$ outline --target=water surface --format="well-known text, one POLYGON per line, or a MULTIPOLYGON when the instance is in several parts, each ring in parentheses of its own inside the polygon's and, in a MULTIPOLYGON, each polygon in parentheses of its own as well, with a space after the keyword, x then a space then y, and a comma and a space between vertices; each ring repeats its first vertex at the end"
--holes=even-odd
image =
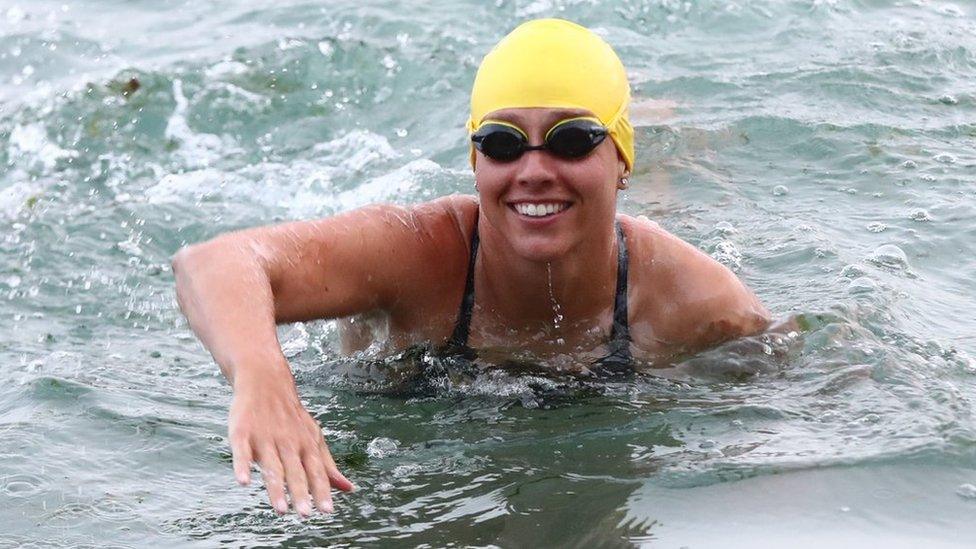
POLYGON ((809 546, 963 547, 976 533, 975 317, 976 227, 976 11, 970 3, 933 1, 646 1, 350 2, 34 2, 0 1, 0 509, 0 546, 502 545, 706 547, 809 546), (445 382, 430 396, 392 394, 368 375, 378 366, 339 357, 335 327, 326 321, 282 328, 281 336, 309 409, 323 424, 335 454, 360 492, 338 498, 335 516, 276 518, 259 487, 235 486, 225 436, 230 390, 176 309, 169 258, 180 246, 243 227, 330 215, 376 201, 416 202, 473 188, 463 131, 469 87, 478 62, 493 42, 527 17, 569 17, 595 29, 619 50, 634 86, 638 165, 619 210, 651 218, 734 269, 779 317, 798 316, 804 329, 792 339, 731 344, 687 359, 673 375, 579 388, 526 374, 491 373, 445 382))

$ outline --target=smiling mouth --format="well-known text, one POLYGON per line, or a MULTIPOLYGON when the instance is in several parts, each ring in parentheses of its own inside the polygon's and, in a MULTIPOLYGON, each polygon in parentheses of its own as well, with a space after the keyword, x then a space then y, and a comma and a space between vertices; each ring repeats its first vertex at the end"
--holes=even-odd
POLYGON ((570 207, 570 203, 566 202, 557 202, 527 203, 523 202, 514 204, 511 207, 519 214, 529 217, 548 217, 559 213, 570 207))

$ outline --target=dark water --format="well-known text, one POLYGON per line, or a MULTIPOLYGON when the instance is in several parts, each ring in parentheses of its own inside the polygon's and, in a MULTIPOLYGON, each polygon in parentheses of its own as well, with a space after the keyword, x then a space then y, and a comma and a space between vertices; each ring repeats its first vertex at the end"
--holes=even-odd
POLYGON ((908 1, 501 1, 493 3, 295 2, 0 2, 0 491, 0 546, 498 545, 706 547, 967 547, 976 532, 975 316, 976 10, 968 2, 908 1), (649 217, 735 269, 780 318, 796 315, 804 328, 792 338, 736 342, 682 361, 659 376, 592 384, 500 370, 440 381, 433 393, 398 393, 379 365, 338 357, 335 327, 323 322, 281 329, 304 398, 359 493, 337 497, 335 516, 276 518, 259 487, 239 488, 233 481, 225 434, 229 389, 176 310, 168 259, 180 246, 245 226, 328 215, 379 200, 411 202, 473 189, 463 131, 468 91, 478 60, 493 42, 526 17, 568 17, 596 29, 616 47, 628 68, 637 97, 638 166, 619 209, 649 217))

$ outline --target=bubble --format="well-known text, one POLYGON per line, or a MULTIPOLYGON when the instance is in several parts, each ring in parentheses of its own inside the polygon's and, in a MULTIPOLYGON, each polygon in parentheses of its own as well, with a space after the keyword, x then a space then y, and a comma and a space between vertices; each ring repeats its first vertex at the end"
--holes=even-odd
POLYGON ((895 245, 891 244, 885 244, 874 250, 868 258, 871 262, 881 266, 900 268, 904 268, 908 266, 908 259, 906 254, 902 249, 895 245))
POLYGON ((866 226, 868 231, 874 233, 879 233, 884 231, 888 228, 884 223, 878 222, 872 222, 866 226))
POLYGON ((720 234, 724 236, 728 236, 736 234, 738 232, 736 228, 730 223, 726 221, 721 221, 715 225, 715 231, 720 234))
POLYGON ((916 162, 912 160, 907 160, 903 162, 902 162, 900 166, 901 168, 906 169, 912 170, 917 169, 918 166, 916 162))
POLYGON ((398 443, 392 439, 384 437, 377 437, 369 442, 366 449, 366 453, 373 458, 382 458, 393 455, 398 451, 398 443))
POLYGON ((932 221, 932 217, 927 211, 923 209, 919 209, 912 212, 909 216, 910 219, 917 222, 928 222, 932 221))
POLYGON ((968 483, 966 483, 959 486, 956 491, 957 495, 964 499, 971 500, 976 500, 976 485, 968 483))
POLYGON ((932 157, 935 161, 946 164, 954 164, 956 161, 956 157, 948 153, 942 153, 932 157))
POLYGON ((789 188, 784 185, 776 185, 772 190, 772 194, 775 196, 781 196, 785 195, 789 193, 789 188))
POLYGON ((856 294, 873 292, 877 286, 875 282, 871 278, 864 276, 852 280, 849 287, 849 291, 856 294))
POLYGON ((940 96, 938 100, 942 103, 948 105, 956 105, 958 102, 957 98, 950 94, 945 94, 940 96))

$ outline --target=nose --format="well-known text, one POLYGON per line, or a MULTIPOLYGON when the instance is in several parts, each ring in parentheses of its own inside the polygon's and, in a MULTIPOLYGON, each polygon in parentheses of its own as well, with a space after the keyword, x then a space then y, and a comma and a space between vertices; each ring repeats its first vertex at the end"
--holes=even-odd
POLYGON ((522 157, 517 160, 518 164, 515 180, 517 184, 528 186, 541 186, 552 183, 555 178, 555 163, 557 160, 545 150, 531 150, 523 153, 522 157))

